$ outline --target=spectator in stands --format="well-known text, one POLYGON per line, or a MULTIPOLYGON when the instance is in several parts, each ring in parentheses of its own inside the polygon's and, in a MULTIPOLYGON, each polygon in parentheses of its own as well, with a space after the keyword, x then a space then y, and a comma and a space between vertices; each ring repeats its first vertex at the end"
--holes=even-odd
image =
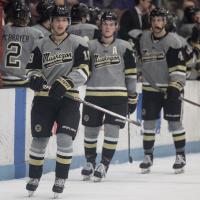
POLYGON ((129 9, 133 9, 135 0, 114 0, 111 2, 111 6, 114 12, 118 15, 118 16, 119 21, 121 17, 124 12, 129 9))
POLYGON ((118 34, 121 39, 128 40, 129 38, 128 33, 130 30, 137 29, 143 30, 149 28, 148 15, 152 5, 152 0, 135 0, 135 5, 133 9, 125 11, 125 12, 122 16, 120 22, 120 29, 118 34))

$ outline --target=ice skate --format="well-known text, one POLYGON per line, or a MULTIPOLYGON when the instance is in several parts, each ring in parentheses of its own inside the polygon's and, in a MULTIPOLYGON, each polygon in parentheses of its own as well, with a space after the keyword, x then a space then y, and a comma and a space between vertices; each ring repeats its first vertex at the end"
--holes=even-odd
POLYGON ((179 154, 177 154, 176 157, 175 164, 174 162, 173 167, 175 174, 185 173, 184 172, 184 167, 186 164, 185 155, 179 154))
POLYGON ((34 191, 28 191, 28 197, 32 197, 34 195, 34 191))
POLYGON ((106 170, 107 172, 106 168, 107 168, 104 164, 100 163, 96 166, 94 173, 94 182, 99 182, 103 179, 101 178, 105 178, 106 174, 106 170))
POLYGON ((56 178, 53 186, 52 190, 54 193, 54 199, 57 199, 59 196, 59 194, 63 193, 65 183, 66 179, 56 178))
POLYGON ((55 191, 53 198, 54 199, 58 199, 59 197, 59 193, 56 193, 55 191))
POLYGON ((141 168, 141 172, 142 174, 146 174, 151 172, 151 167, 153 164, 153 155, 151 154, 146 154, 144 157, 144 158, 143 162, 138 166, 141 168))
POLYGON ((26 186, 26 190, 28 191, 28 196, 31 197, 32 197, 37 188, 39 184, 39 179, 37 178, 30 178, 26 186))
POLYGON ((83 176, 83 181, 91 180, 89 179, 92 177, 94 173, 94 166, 91 162, 87 162, 86 164, 81 171, 81 175, 83 176))

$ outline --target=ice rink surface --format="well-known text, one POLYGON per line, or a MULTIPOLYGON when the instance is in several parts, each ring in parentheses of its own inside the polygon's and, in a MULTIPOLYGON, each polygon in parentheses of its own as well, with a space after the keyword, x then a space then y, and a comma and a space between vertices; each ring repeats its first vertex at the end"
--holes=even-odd
MULTIPOLYGON (((59 196, 59 199, 68 200, 200 200, 200 154, 188 154, 186 158, 187 160, 187 164, 184 174, 174 174, 172 167, 175 157, 159 158, 155 158, 153 168, 152 166, 151 174, 140 174, 139 162, 120 164, 111 165, 106 178, 102 182, 96 183, 92 181, 83 182, 80 174, 81 168, 71 170, 68 181, 66 183, 65 189, 63 194, 59 196)), ((27 199, 40 200, 51 199, 53 198, 52 187, 54 180, 54 173, 48 173, 50 174, 43 175, 38 188, 33 197, 29 198, 25 189, 27 178, 23 179, 4 181, 0 181, 0 200, 19 200, 27 199)))

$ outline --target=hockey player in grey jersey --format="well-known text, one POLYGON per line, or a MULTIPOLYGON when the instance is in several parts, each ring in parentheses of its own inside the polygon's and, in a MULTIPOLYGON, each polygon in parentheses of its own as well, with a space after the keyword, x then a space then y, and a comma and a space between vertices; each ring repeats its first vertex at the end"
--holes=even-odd
POLYGON ((79 107, 79 103, 68 98, 64 95, 67 94, 76 97, 80 94, 77 87, 82 85, 87 81, 89 74, 89 56, 88 45, 81 37, 69 34, 66 31, 70 21, 70 13, 66 6, 55 6, 52 12, 51 17, 52 35, 51 35, 40 40, 33 51, 32 62, 28 64, 27 68, 29 69, 28 75, 30 78, 30 88, 35 91, 35 95, 31 112, 31 121, 32 135, 33 137, 30 149, 29 172, 30 179, 25 188, 30 192, 30 196, 37 189, 42 173, 45 152, 51 133, 54 122, 57 122, 57 128, 56 132, 57 142, 56 165, 55 174, 55 181, 52 190, 56 195, 63 192, 65 182, 68 177, 68 174, 72 157, 72 142, 76 135, 80 118, 79 107), (52 87, 49 89, 44 87, 45 84, 52 87))
POLYGON ((31 53, 33 47, 36 40, 43 37, 43 33, 28 26, 31 16, 29 8, 26 4, 19 1, 15 1, 12 5, 12 15, 13 25, 5 25, 3 28, 3 57, 2 62, 0 65, 0 71, 2 71, 3 87, 23 87, 27 85, 27 81, 22 78, 18 77, 25 76, 26 72, 26 66, 29 60, 31 53))
POLYGON ((145 155, 144 160, 140 165, 143 173, 149 172, 153 162, 153 154, 155 138, 156 123, 160 116, 161 109, 163 108, 164 112, 164 117, 168 122, 168 126, 169 130, 172 134, 176 152, 176 159, 173 168, 177 174, 184 171, 184 167, 186 163, 185 156, 185 131, 182 124, 182 103, 179 97, 183 94, 186 77, 186 64, 185 62, 183 45, 174 33, 166 33, 167 14, 166 10, 161 8, 155 8, 150 15, 150 19, 152 31, 147 31, 143 33, 140 39, 140 50, 142 65, 143 84, 142 89, 143 93, 142 108, 142 117, 144 121, 143 145, 145 155))
POLYGON ((36 8, 36 10, 39 16, 38 17, 37 24, 32 27, 35 28, 41 31, 44 35, 45 36, 49 36, 51 34, 50 19, 50 15, 53 7, 55 3, 54 0, 40 0, 37 5, 36 8))
POLYGON ((99 35, 99 31, 97 26, 96 25, 87 23, 87 17, 89 14, 89 9, 86 4, 80 3, 75 5, 74 5, 71 10, 72 25, 68 28, 68 32, 82 37, 85 38, 86 41, 94 39, 98 37, 99 35))
MULTIPOLYGON (((124 116, 127 116, 129 106, 129 113, 133 113, 136 107, 137 98, 136 89, 136 72, 135 59, 131 47, 128 42, 118 39, 114 37, 118 27, 117 18, 113 12, 107 11, 101 16, 101 38, 89 41, 89 47, 91 54, 91 75, 87 83, 86 92, 86 100, 100 106, 124 116)), ((94 176, 94 181, 101 181, 101 179, 105 177, 107 170, 115 152, 118 141, 120 128, 124 127, 125 123, 124 121, 88 107, 83 106, 82 123, 85 127, 84 145, 85 149, 86 164, 82 170, 83 180, 88 180, 92 176, 94 176), (102 150, 101 160, 99 164, 96 165, 96 157, 97 139, 102 125, 104 125, 104 140, 102 150)))
POLYGON ((182 42, 183 47, 183 51, 184 57, 186 63, 187 69, 187 79, 192 79, 191 72, 193 73, 195 66, 196 62, 196 58, 195 51, 194 51, 192 46, 188 41, 188 39, 184 38, 177 33, 176 29, 176 16, 173 14, 169 12, 167 15, 167 19, 166 30, 167 32, 174 33, 174 36, 179 40, 181 44, 182 42))

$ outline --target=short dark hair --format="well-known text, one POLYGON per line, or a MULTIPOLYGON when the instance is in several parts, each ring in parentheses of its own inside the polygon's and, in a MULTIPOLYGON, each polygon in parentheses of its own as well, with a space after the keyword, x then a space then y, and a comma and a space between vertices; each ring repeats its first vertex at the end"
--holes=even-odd
POLYGON ((136 0, 134 1, 136 6, 137 5, 138 5, 140 1, 141 0, 136 0))

